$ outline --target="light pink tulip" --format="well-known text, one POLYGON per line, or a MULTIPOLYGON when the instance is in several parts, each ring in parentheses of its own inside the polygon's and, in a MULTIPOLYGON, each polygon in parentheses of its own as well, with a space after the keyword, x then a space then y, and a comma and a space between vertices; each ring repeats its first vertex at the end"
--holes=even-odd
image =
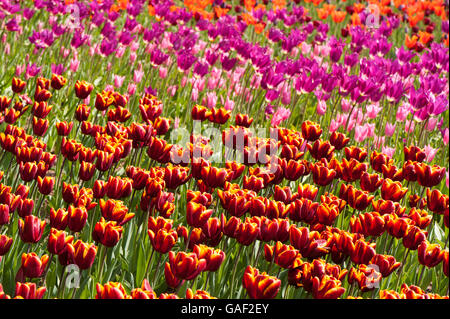
POLYGON ((389 137, 390 137, 394 134, 396 127, 396 125, 394 124, 386 123, 385 131, 385 135, 389 137))
POLYGON ((120 88, 122 86, 125 79, 125 76, 114 75, 114 84, 116 88, 120 88))
POLYGON ((427 162, 431 163, 433 160, 438 151, 438 149, 435 149, 429 145, 426 145, 423 149, 424 153, 426 154, 426 158, 427 162))

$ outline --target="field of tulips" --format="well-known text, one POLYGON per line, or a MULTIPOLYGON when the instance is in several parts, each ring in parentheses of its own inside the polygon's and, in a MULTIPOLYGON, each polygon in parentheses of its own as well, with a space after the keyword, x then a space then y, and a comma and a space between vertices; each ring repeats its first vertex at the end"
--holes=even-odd
POLYGON ((0 299, 238 299, 449 299, 449 8, 446 0, 293 0, 25 0, 0 0, 0 299))

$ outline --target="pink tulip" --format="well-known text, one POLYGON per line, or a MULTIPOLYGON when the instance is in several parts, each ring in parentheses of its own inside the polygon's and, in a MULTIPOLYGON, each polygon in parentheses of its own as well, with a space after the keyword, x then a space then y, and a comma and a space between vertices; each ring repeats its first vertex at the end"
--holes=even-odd
POLYGON ((323 100, 319 100, 317 106, 316 111, 318 115, 322 116, 326 113, 327 107, 327 105, 325 101, 323 100))
POLYGON ((445 130, 443 130, 442 135, 444 144, 447 145, 449 144, 449 128, 445 128, 445 130))
POLYGON ((447 169, 446 176, 446 185, 448 189, 449 187, 449 173, 447 169))
POLYGON ((276 111, 273 115, 271 122, 271 125, 275 127, 276 126, 280 124, 283 121, 289 118, 291 114, 291 112, 289 109, 282 107, 278 107, 276 111))
POLYGON ((139 83, 141 82, 144 75, 144 72, 142 70, 136 69, 138 70, 134 70, 133 79, 133 80, 135 83, 139 83))
POLYGON ((72 72, 76 72, 78 70, 80 63, 80 62, 77 58, 73 58, 70 63, 70 69, 72 72))
POLYGON ((331 133, 336 131, 339 127, 339 123, 335 120, 333 118, 330 122, 329 130, 331 133))
POLYGON ((186 84, 188 79, 187 76, 184 76, 181 81, 181 87, 185 87, 186 84))
POLYGON ((134 95, 136 91, 136 83, 130 82, 128 85, 127 91, 130 96, 134 95))
POLYGON ((405 121, 409 113, 409 107, 405 106, 400 106, 397 111, 396 115, 396 119, 398 122, 402 122, 405 121))
POLYGON ((355 137, 354 137, 356 142, 361 143, 367 138, 367 136, 368 130, 366 126, 361 126, 359 125, 355 127, 355 137))
POLYGON ((396 127, 396 125, 394 124, 386 123, 385 131, 385 135, 389 137, 390 137, 394 134, 396 127))
POLYGON ((378 115, 382 108, 375 104, 371 104, 366 106, 366 112, 367 116, 371 119, 375 119, 378 115))
POLYGON ((426 145, 423 149, 424 153, 426 154, 426 158, 427 162, 431 163, 433 160, 438 151, 438 149, 435 149, 429 145, 426 145))
POLYGON ((176 94, 177 88, 177 86, 175 85, 171 85, 173 86, 169 86, 167 90, 168 94, 172 97, 176 94))
POLYGON ((384 145, 385 141, 385 137, 383 136, 374 136, 374 145, 376 148, 380 148, 379 147, 384 145))
POLYGON ((129 58, 130 64, 132 64, 136 61, 137 57, 137 56, 136 52, 131 52, 129 58))
POLYGON ((125 76, 123 76, 115 75, 114 78, 114 84, 116 88, 120 88, 122 86, 125 79, 125 76))
POLYGON ((136 52, 139 48, 140 44, 139 46, 139 42, 135 41, 133 41, 130 45, 130 49, 132 52, 136 52))
POLYGON ((227 97, 227 99, 225 103, 224 104, 224 108, 227 110, 231 110, 229 111, 233 110, 235 103, 235 102, 231 100, 227 97))
POLYGON ((179 117, 175 117, 174 124, 174 128, 177 129, 179 127, 180 119, 179 117))
POLYGON ((409 120, 405 122, 405 131, 411 133, 412 131, 413 133, 415 128, 415 124, 414 120, 409 120))
POLYGON ((203 76, 203 78, 199 78, 195 80, 194 84, 195 86, 198 90, 199 91, 203 91, 205 87, 206 80, 203 76))
POLYGON ((194 101, 194 102, 198 100, 199 94, 198 90, 195 86, 194 88, 193 86, 191 96, 192 101, 194 101))
POLYGON ((24 71, 25 69, 25 65, 17 65, 16 68, 15 74, 16 76, 20 76, 24 71))
POLYGON ((341 108, 342 112, 346 113, 350 111, 351 105, 350 101, 346 100, 347 99, 342 99, 341 104, 341 108))
MULTIPOLYGON (((168 69, 166 67, 160 66, 159 71, 159 76, 164 79, 165 78, 166 78, 168 73, 168 69)), ((183 85, 182 85, 183 87, 185 86, 183 85)))
POLYGON ((387 147, 383 146, 382 149, 382 153, 383 153, 391 158, 393 158, 393 157, 395 153, 395 148, 387 147))
POLYGON ((215 92, 210 92, 206 93, 206 106, 209 108, 215 107, 217 102, 217 96, 215 92))
POLYGON ((376 126, 375 123, 370 123, 372 124, 367 123, 365 124, 366 126, 368 131, 367 136, 370 137, 374 137, 375 135, 375 130, 376 126))
POLYGON ((430 117, 428 120, 428 122, 426 128, 429 131, 433 131, 435 128, 438 122, 438 118, 436 117, 430 117))

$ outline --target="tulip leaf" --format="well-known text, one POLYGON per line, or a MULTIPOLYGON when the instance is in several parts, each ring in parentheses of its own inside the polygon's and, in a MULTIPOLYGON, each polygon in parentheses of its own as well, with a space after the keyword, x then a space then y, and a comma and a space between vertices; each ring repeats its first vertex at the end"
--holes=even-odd
POLYGON ((437 239, 437 240, 442 242, 443 237, 445 234, 444 232, 438 224, 439 223, 435 223, 434 228, 434 232, 437 239))

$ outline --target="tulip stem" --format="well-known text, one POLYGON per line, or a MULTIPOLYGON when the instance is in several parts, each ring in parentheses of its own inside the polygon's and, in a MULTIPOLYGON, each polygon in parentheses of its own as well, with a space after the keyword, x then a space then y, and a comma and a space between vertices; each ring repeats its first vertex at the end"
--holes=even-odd
POLYGON ((159 271, 159 267, 161 262, 162 256, 161 252, 160 254, 159 252, 159 257, 157 263, 155 273, 153 280, 152 288, 153 287, 155 287, 156 281, 158 277, 159 271))
POLYGON ((190 238, 191 240, 192 229, 190 229, 188 235, 188 237, 186 243, 185 249, 187 252, 189 248, 190 238))
POLYGON ((100 282, 102 282, 103 270, 106 258, 106 246, 101 245, 101 262, 99 272, 98 278, 100 282))
POLYGON ((420 287, 422 283, 422 279, 424 274, 425 268, 427 266, 423 265, 422 268, 419 278, 416 285, 420 287))
POLYGON ((152 248, 152 252, 149 258, 146 269, 145 274, 145 278, 147 278, 149 270, 153 255, 155 250, 153 249, 152 248))
POLYGON ((45 285, 46 283, 46 278, 52 262, 54 255, 55 254, 51 253, 50 256, 47 266, 41 280, 41 285, 45 285))
POLYGON ((66 271, 65 273, 66 266, 63 266, 61 273, 61 280, 59 284, 58 292, 57 293, 57 297, 60 298, 60 299, 64 297, 65 283, 66 271))
POLYGON ((235 276, 236 274, 237 265, 239 261, 239 259, 243 246, 244 245, 240 245, 239 248, 238 252, 234 260, 235 264, 233 268, 233 272, 231 286, 229 298, 230 297, 231 299, 234 291, 235 276))
POLYGON ((39 205, 37 210, 36 211, 36 215, 40 217, 42 217, 40 213, 40 210, 42 205, 45 198, 44 194, 43 196, 42 194, 42 198, 39 205))
POLYGON ((398 288, 399 283, 400 283, 404 267, 404 264, 407 259, 408 255, 409 255, 410 249, 407 249, 407 250, 400 266, 400 267, 397 272, 398 276, 397 278, 397 282, 395 288, 396 291, 398 288))
POLYGON ((58 179, 56 185, 55 183, 56 188, 54 189, 59 190, 60 188, 60 181, 61 177, 65 162, 66 162, 66 157, 64 157, 62 164, 60 168, 58 179))

